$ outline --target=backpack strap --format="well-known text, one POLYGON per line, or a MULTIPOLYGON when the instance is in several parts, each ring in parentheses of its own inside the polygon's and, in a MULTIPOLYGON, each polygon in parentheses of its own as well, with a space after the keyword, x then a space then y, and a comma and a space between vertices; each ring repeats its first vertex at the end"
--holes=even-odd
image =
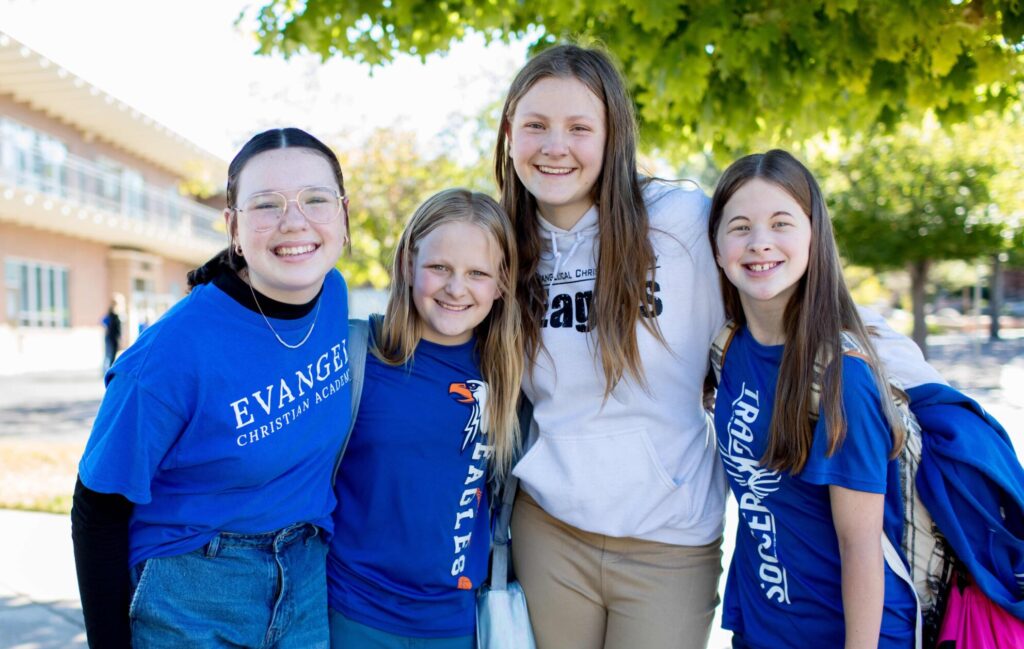
POLYGON ((914 597, 917 613, 915 627, 915 649, 922 649, 923 631, 923 623, 921 602, 916 591, 914 581, 898 550, 883 531, 881 535, 881 541, 884 561, 893 573, 909 586, 910 590, 914 597))
MULTIPOLYGON (((811 386, 811 396, 808 409, 809 417, 813 424, 820 418, 820 400, 822 381, 825 369, 833 361, 830 353, 820 349, 814 361, 814 380, 811 386)), ((841 353, 845 356, 849 356, 859 358, 870 365, 870 359, 859 340, 849 331, 843 330, 840 335, 840 341, 841 353)))
POLYGON ((370 339, 369 332, 369 321, 360 319, 349 319, 349 340, 348 347, 352 389, 350 426, 348 431, 351 435, 359 408, 365 371, 366 358, 370 339))
POLYGON ((714 372, 716 385, 721 381, 721 375, 724 364, 725 356, 738 327, 734 321, 728 320, 719 331, 711 345, 710 356, 711 365, 714 372))
MULTIPOLYGON (((510 472, 506 477, 504 483, 499 490, 501 497, 501 503, 498 511, 496 526, 493 531, 492 540, 492 549, 490 571, 490 590, 507 590, 510 563, 509 556, 510 522, 514 503, 518 487, 518 478, 510 472)), ((517 413, 521 431, 529 431, 532 421, 533 405, 525 395, 521 393, 517 413)))
MULTIPOLYGON (((825 352, 819 351, 814 365, 815 379, 811 387, 811 399, 809 405, 809 415, 812 422, 816 422, 819 418, 820 408, 820 395, 823 373, 832 358, 825 352)), ((886 375, 885 379, 889 385, 889 394, 884 396, 888 396, 893 402, 906 424, 909 417, 909 398, 900 383, 890 375, 886 375)), ((871 360, 860 341, 849 331, 843 330, 841 334, 841 349, 844 356, 859 358, 870 366, 871 360)))
POLYGON ((342 447, 337 457, 332 475, 332 485, 334 484, 344 454, 347 448, 354 426, 358 412, 365 371, 366 358, 370 339, 369 332, 369 321, 360 319, 349 319, 349 336, 347 342, 347 350, 350 376, 351 392, 351 411, 349 424, 342 447))

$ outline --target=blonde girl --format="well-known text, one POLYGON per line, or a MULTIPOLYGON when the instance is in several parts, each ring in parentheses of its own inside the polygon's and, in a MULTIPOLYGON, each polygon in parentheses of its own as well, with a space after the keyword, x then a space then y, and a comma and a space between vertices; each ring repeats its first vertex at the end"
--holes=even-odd
POLYGON ((358 416, 337 480, 336 532, 327 557, 332 647, 423 647, 431 649, 472 649, 475 636, 475 589, 485 577, 490 540, 488 480, 507 474, 519 436, 515 413, 522 367, 519 307, 513 296, 518 259, 510 220, 492 198, 460 189, 449 189, 430 198, 412 215, 395 253, 389 301, 383 320, 371 319, 369 350, 358 416))
POLYGON ((741 516, 726 588, 723 624, 734 632, 733 647, 787 647, 798 637, 801 647, 904 648, 914 645, 916 606, 912 590, 883 562, 882 533, 898 548, 903 526, 898 465, 893 459, 903 444, 905 429, 887 394, 889 385, 845 283, 824 199, 812 174, 788 152, 774 150, 741 158, 724 172, 712 200, 709 235, 720 269, 726 313, 738 326, 725 356, 714 412, 718 445, 741 516), (841 338, 844 331, 856 338, 867 357, 843 356, 841 338), (821 380, 820 415, 815 425, 809 416, 814 381, 821 380), (818 358, 833 358, 817 378, 814 364, 818 358))

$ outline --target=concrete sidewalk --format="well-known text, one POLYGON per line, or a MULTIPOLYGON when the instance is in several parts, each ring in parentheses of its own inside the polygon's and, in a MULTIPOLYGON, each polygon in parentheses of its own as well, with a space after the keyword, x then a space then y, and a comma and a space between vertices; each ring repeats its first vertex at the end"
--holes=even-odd
MULTIPOLYGON (((87 646, 78 598, 70 531, 70 519, 66 516, 0 509, 0 649, 72 649, 87 646)), ((951 383, 979 401, 1007 428, 1019 455, 1024 454, 1024 337, 989 344, 960 336, 930 338, 930 361, 951 383)), ((0 435, 55 436, 86 436, 104 387, 98 372, 61 375, 30 375, 0 378, 0 435)), ((731 552, 736 511, 730 498, 723 566, 727 565, 731 552)), ((729 633, 720 629, 717 615, 708 649, 725 649, 730 646, 729 633)))
MULTIPOLYGON (((69 516, 0 509, 0 649, 74 649, 87 647, 75 573, 69 516)), ((35 439, 86 439, 104 390, 101 373, 98 368, 92 372, 75 372, 63 374, 42 373, 0 377, 0 437, 26 436, 35 439)))
POLYGON ((70 519, 66 516, 41 513, 0 510, 0 628, 0 649, 72 649, 87 647, 78 594, 70 533, 70 519))

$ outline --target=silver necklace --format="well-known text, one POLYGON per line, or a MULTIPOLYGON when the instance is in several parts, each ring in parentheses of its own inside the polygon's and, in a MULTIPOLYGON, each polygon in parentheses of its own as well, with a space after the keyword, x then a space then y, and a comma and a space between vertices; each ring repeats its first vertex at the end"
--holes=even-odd
POLYGON ((258 310, 270 330, 280 344, 289 349, 297 349, 304 345, 310 337, 314 329, 319 313, 322 301, 318 296, 316 311, 312 322, 309 329, 303 338, 296 344, 291 344, 285 341, 276 331, 271 324, 260 306, 250 280, 247 284, 249 287, 258 310))

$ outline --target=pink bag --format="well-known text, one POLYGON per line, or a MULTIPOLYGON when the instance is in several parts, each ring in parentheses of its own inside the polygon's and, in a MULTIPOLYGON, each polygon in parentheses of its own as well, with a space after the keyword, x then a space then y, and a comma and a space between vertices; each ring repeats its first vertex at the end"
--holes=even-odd
POLYGON ((971 581, 961 590, 957 583, 958 575, 954 574, 949 591, 947 606, 939 634, 937 649, 1024 649, 1024 623, 994 603, 971 581))

